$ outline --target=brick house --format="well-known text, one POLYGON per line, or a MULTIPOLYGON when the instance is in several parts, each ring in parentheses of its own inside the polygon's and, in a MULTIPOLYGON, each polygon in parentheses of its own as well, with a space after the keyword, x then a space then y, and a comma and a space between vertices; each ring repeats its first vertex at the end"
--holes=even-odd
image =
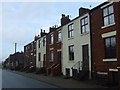
POLYGON ((11 55, 6 59, 4 63, 6 68, 8 68, 12 70, 19 70, 23 68, 24 66, 24 53, 22 52, 17 52, 13 54, 9 54, 11 55))
POLYGON ((61 35, 60 38, 59 42, 58 40, 58 32, 61 33, 61 28, 54 27, 50 27, 50 29, 49 33, 46 37, 46 46, 47 44, 46 49, 46 64, 47 74, 52 74, 53 76, 56 75, 60 75, 61 73, 61 35))
POLYGON ((97 79, 104 82, 108 82, 114 84, 118 84, 118 68, 120 65, 120 31, 120 10, 119 12, 120 6, 120 2, 106 2, 96 7, 91 10, 91 26, 92 44, 92 67, 93 75, 92 73, 93 79, 97 79))
POLYGON ((50 74, 54 76, 59 75, 63 74, 62 73, 62 27, 70 21, 69 16, 64 16, 66 15, 62 14, 61 22, 61 26, 57 27, 56 25, 52 27, 49 28, 49 32, 47 36, 46 37, 47 41, 46 39, 46 46, 47 44, 46 49, 46 68, 47 74, 50 74))
POLYGON ((39 38, 36 36, 35 35, 34 39, 35 40, 30 43, 24 46, 24 59, 25 57, 24 64, 25 62, 24 68, 25 70, 33 68, 35 69, 36 67, 36 40, 39 38))

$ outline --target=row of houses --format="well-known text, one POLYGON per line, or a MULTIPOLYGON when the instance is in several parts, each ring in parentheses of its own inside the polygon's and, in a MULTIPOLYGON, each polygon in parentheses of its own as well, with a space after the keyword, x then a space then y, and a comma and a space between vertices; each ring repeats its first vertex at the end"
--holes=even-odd
POLYGON ((70 21, 69 15, 67 16, 63 14, 62 13, 61 24, 60 26, 55 25, 55 26, 49 28, 49 33, 46 33, 45 30, 40 29, 42 30, 41 31, 40 35, 36 36, 35 36, 33 41, 24 46, 24 70, 31 69, 37 70, 36 71, 36 73, 44 73, 47 75, 57 76, 58 75, 63 75, 67 77, 72 77, 76 79, 82 80, 83 79, 98 79, 104 82, 108 82, 114 84, 118 84, 119 81, 120 83, 120 77, 119 79, 120 73, 120 2, 105 2, 90 10, 85 8, 80 8, 79 11, 79 16, 71 20, 70 21))
POLYGON ((3 62, 3 67, 6 68, 13 70, 19 70, 23 68, 24 68, 24 53, 22 52, 17 52, 13 54, 10 54, 8 58, 3 62))

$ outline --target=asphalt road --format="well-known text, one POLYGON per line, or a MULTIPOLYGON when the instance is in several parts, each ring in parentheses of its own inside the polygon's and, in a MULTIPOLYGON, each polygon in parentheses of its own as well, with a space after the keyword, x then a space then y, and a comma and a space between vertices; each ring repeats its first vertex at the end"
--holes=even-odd
POLYGON ((2 88, 56 88, 58 87, 42 82, 37 80, 27 77, 13 73, 5 70, 2 70, 2 88))

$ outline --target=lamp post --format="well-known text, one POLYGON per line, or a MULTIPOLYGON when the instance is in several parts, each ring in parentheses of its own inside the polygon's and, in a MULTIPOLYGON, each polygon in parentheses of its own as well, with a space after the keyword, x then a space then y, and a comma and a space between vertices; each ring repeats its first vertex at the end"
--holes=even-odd
POLYGON ((17 44, 17 43, 15 43, 15 52, 16 54, 17 44))

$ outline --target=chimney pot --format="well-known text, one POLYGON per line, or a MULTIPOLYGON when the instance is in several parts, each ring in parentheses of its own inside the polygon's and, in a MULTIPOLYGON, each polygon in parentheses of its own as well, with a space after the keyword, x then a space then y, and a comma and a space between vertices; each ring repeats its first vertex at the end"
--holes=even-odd
POLYGON ((65 16, 65 14, 62 14, 62 18, 66 17, 65 16))

